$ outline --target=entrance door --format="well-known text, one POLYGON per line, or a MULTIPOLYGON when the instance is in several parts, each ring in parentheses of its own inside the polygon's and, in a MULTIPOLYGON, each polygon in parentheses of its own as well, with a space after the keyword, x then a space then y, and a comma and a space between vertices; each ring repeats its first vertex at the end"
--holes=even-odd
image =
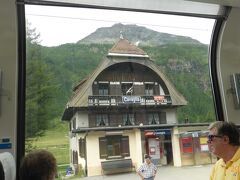
POLYGON ((166 156, 166 164, 169 165, 173 165, 173 156, 172 147, 171 134, 167 134, 166 136, 165 134, 164 147, 164 153, 166 156))

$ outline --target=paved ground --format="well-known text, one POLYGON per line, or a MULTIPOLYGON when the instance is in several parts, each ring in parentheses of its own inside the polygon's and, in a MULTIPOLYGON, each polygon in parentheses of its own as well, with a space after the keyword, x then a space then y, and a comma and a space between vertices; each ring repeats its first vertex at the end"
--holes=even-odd
MULTIPOLYGON (((154 179, 159 180, 205 180, 209 180, 209 176, 211 169, 212 165, 205 165, 201 166, 197 166, 179 167, 167 166, 159 167, 157 173, 156 178, 154 179)), ((135 173, 125 173, 123 174, 116 175, 100 176, 88 177, 80 178, 80 180, 140 180, 139 176, 135 173)))

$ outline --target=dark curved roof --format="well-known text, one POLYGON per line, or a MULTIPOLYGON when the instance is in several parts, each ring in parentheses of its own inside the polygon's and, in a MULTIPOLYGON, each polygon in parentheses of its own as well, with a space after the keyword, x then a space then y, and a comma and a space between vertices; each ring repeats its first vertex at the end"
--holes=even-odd
POLYGON ((154 71, 157 75, 161 77, 161 78, 165 84, 169 91, 169 95, 171 96, 172 101, 172 105, 185 105, 188 103, 187 102, 183 96, 178 92, 174 86, 167 78, 164 73, 162 73, 159 67, 151 61, 149 60, 143 60, 139 61, 138 59, 136 60, 133 59, 129 60, 125 58, 118 59, 117 61, 107 58, 105 58, 100 65, 91 75, 85 82, 81 84, 81 91, 77 91, 75 95, 73 97, 67 104, 71 107, 80 107, 84 106, 87 107, 88 105, 88 96, 93 94, 92 93, 92 85, 95 80, 102 71, 107 68, 117 63, 122 63, 131 61, 133 63, 137 63, 146 66, 154 71))

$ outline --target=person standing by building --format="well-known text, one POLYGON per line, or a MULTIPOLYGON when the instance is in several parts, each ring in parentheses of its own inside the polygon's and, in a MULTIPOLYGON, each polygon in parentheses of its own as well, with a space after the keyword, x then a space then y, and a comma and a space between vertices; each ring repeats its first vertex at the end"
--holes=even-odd
POLYGON ((140 176, 142 180, 154 180, 157 170, 157 168, 151 161, 151 157, 149 155, 145 155, 144 157, 145 161, 137 170, 138 175, 140 176))
POLYGON ((216 163, 213 168, 210 176, 210 180, 224 180, 222 179, 231 180, 240 180, 240 151, 239 130, 235 124, 230 122, 216 121, 209 126, 208 144, 210 152, 211 152, 215 155, 220 158, 216 163))

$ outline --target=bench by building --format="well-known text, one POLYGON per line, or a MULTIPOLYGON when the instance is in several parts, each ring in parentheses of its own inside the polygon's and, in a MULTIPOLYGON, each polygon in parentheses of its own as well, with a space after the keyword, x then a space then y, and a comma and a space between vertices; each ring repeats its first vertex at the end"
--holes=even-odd
POLYGON ((117 160, 107 161, 101 162, 102 169, 102 173, 106 175, 111 174, 121 173, 126 172, 130 172, 134 170, 134 165, 133 167, 132 160, 130 159, 120 159, 122 160, 117 160))

